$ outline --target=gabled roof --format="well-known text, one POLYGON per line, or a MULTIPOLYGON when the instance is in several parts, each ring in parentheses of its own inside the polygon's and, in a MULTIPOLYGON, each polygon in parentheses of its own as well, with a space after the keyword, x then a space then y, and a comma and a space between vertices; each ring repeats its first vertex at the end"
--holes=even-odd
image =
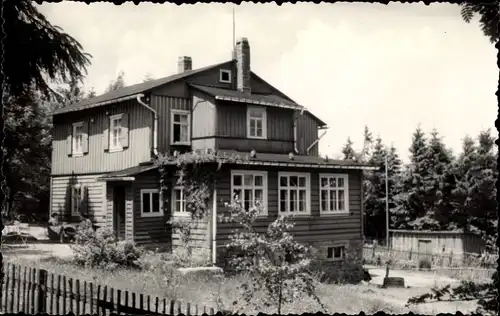
POLYGON ((115 91, 113 91, 88 99, 82 101, 57 110, 52 113, 53 115, 90 108, 97 107, 103 104, 103 103, 136 95, 155 88, 174 81, 185 78, 192 75, 215 68, 230 62, 232 61, 226 61, 224 62, 205 67, 176 74, 166 77, 141 83, 124 87, 115 91))

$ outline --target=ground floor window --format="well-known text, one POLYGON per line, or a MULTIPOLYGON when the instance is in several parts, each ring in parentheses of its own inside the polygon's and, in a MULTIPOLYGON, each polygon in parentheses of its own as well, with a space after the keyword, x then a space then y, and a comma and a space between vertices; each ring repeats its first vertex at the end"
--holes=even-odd
POLYGON ((328 247, 327 250, 327 259, 334 260, 341 260, 345 259, 345 246, 335 246, 331 247, 328 247))
POLYGON ((76 216, 80 215, 81 213, 81 208, 82 204, 83 196, 82 192, 83 188, 81 185, 77 184, 78 185, 73 185, 71 188, 71 215, 76 216))
POLYGON ((172 193, 172 213, 176 216, 189 216, 190 214, 187 209, 186 205, 186 201, 185 192, 182 186, 177 186, 173 188, 172 193))
POLYGON ((309 200, 310 194, 310 175, 307 173, 279 173, 279 214, 310 214, 310 204, 309 200))
POLYGON ((348 200, 348 174, 320 174, 320 214, 327 214, 344 213, 349 211, 348 200))
POLYGON ((155 189, 142 189, 141 192, 141 216, 145 217, 162 216, 163 212, 160 206, 160 197, 159 190, 155 189))
POLYGON ((243 207, 248 210, 252 207, 255 207, 257 202, 262 206, 261 215, 263 216, 267 215, 267 172, 263 171, 243 170, 233 170, 231 173, 231 190, 233 200, 236 196, 242 204, 243 207))

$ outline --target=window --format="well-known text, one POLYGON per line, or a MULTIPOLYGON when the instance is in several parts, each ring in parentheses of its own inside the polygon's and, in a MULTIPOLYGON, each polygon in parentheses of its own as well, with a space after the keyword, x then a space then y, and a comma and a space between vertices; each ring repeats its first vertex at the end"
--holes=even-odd
POLYGON ((220 73, 220 77, 219 81, 222 83, 231 83, 231 71, 229 70, 222 70, 221 68, 220 73))
POLYGON ((287 214, 310 214, 309 200, 310 198, 310 178, 309 174, 299 173, 279 173, 279 213, 284 215, 287 214))
POLYGON ((71 188, 71 215, 76 216, 81 214, 81 207, 83 198, 82 191, 82 186, 77 184, 78 185, 73 185, 71 188))
POLYGON ((345 246, 336 246, 332 247, 328 247, 327 250, 327 259, 336 260, 341 260, 345 259, 345 246))
POLYGON ((141 192, 141 217, 147 217, 162 216, 163 214, 162 210, 160 207, 160 195, 158 190, 154 189, 142 189, 141 192))
POLYGON ((348 174, 320 174, 320 214, 328 214, 345 213, 349 211, 348 196, 348 174))
POLYGON ((77 155, 83 155, 83 141, 84 135, 83 126, 83 122, 73 123, 73 136, 72 149, 72 153, 74 156, 77 155))
POLYGON ((249 138, 256 138, 265 139, 267 136, 266 113, 266 109, 261 107, 248 107, 247 112, 247 134, 249 138))
POLYGON ((177 186, 173 188, 172 193, 172 206, 173 210, 172 211, 175 216, 190 216, 190 214, 187 209, 186 205, 186 201, 184 193, 183 187, 179 186, 177 186))
POLYGON ((114 115, 110 117, 110 136, 109 134, 110 140, 110 148, 109 146, 110 152, 123 150, 123 147, 120 141, 123 132, 122 129, 122 118, 123 114, 117 114, 119 115, 114 115))
POLYGON ((171 143, 176 144, 189 145, 190 141, 190 112, 188 111, 176 110, 172 110, 171 137, 171 143))
POLYGON ((236 195, 246 210, 247 210, 255 206, 258 200, 263 209, 262 210, 261 216, 267 216, 267 172, 262 171, 236 170, 231 171, 231 186, 233 199, 236 195))

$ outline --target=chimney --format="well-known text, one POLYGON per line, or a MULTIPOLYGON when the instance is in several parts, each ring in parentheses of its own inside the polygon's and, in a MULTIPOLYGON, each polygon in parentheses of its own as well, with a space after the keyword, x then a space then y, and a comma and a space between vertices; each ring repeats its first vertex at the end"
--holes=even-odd
POLYGON ((238 39, 236 43, 236 51, 235 56, 236 54, 237 68, 237 90, 249 94, 251 93, 250 80, 250 48, 249 43, 247 38, 243 37, 238 39))
POLYGON ((178 73, 182 73, 186 71, 192 70, 192 61, 191 57, 186 56, 182 56, 178 58, 178 73))

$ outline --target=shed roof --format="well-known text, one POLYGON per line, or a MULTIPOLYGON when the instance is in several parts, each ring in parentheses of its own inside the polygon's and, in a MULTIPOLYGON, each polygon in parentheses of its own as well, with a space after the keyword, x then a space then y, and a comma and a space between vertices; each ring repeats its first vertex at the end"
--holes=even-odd
POLYGON ((442 230, 438 231, 424 230, 389 230, 390 233, 394 233, 413 234, 417 235, 419 234, 424 235, 422 234, 441 235, 446 235, 444 234, 453 235, 461 235, 466 234, 466 233, 460 230, 442 230))

